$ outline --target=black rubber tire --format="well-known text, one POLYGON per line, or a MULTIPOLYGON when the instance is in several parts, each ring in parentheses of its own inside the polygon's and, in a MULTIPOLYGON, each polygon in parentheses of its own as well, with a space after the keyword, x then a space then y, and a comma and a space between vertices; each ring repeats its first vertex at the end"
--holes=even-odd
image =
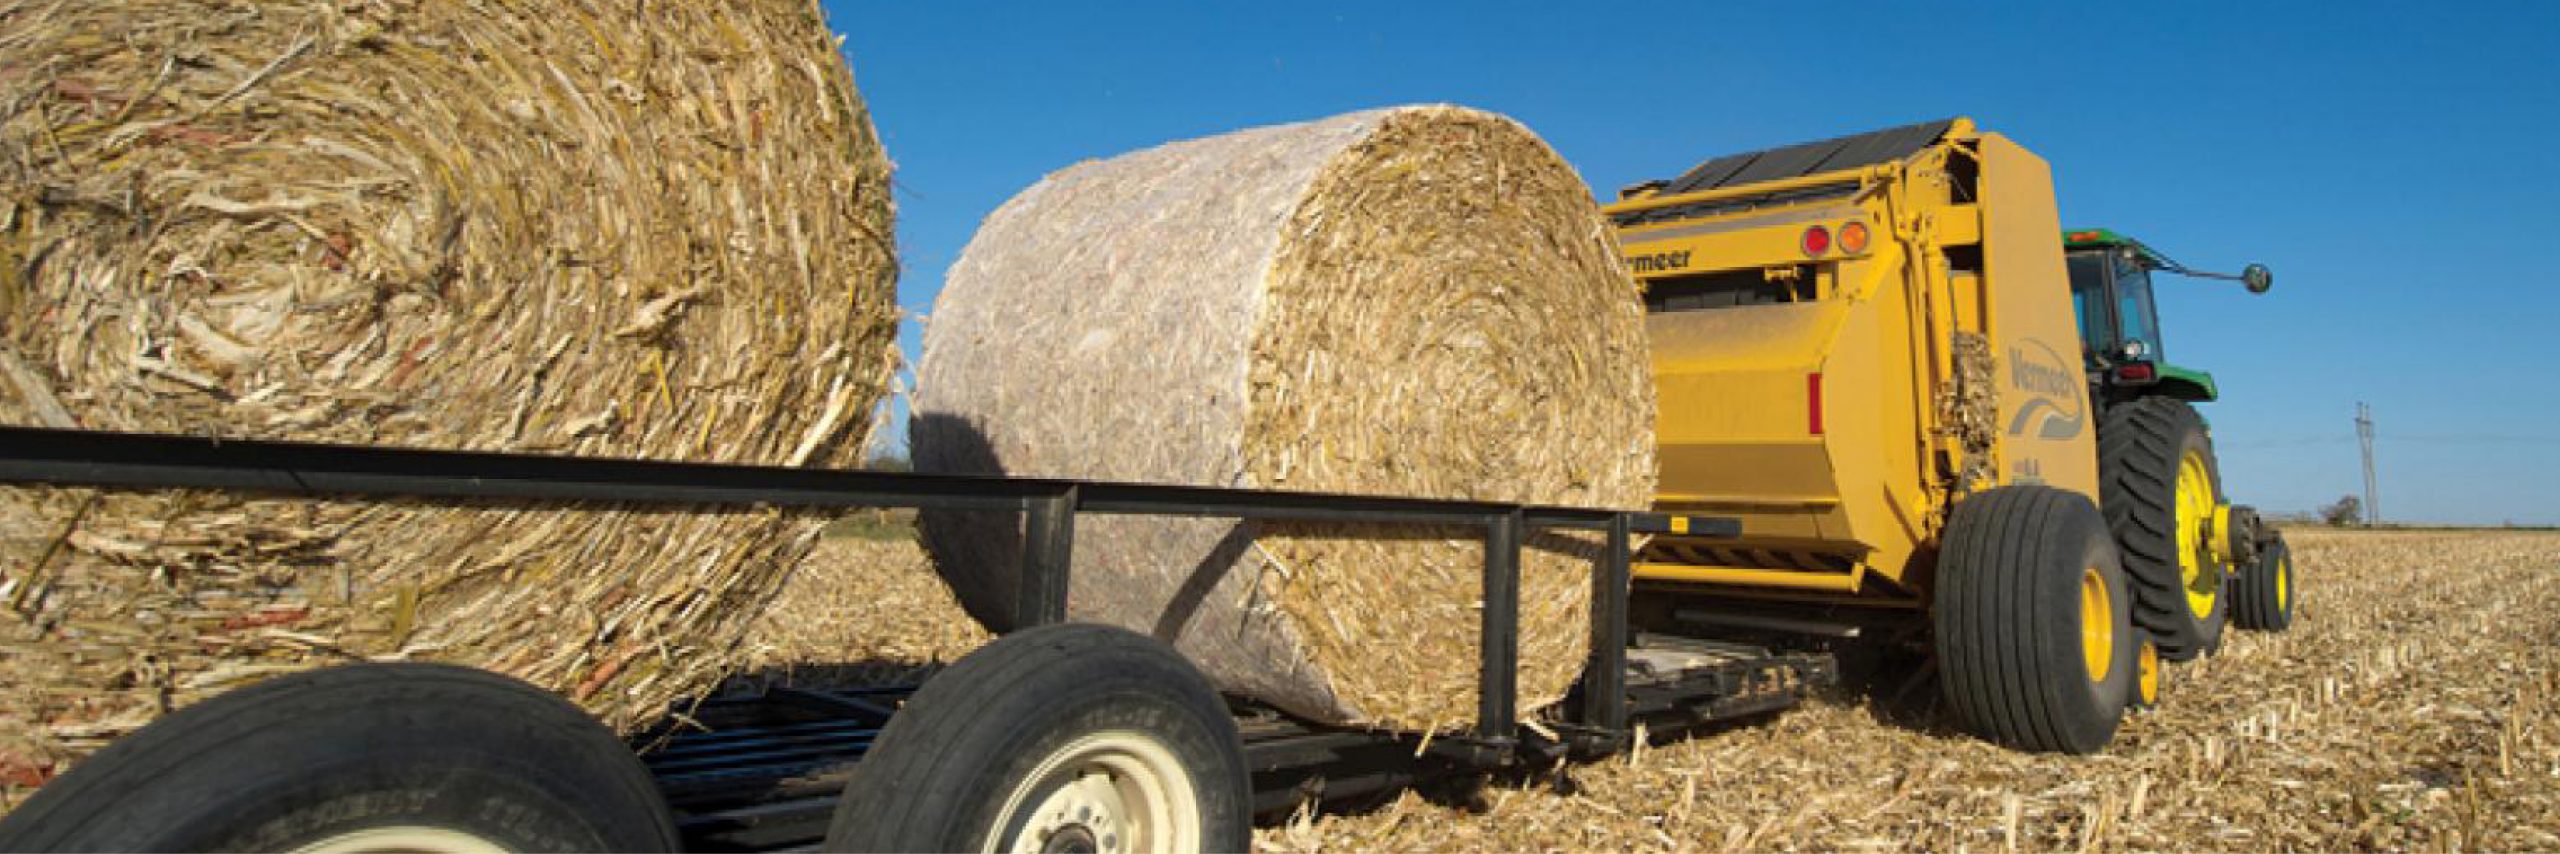
POLYGON ((2235 624, 2242 629, 2282 633, 2290 627, 2299 595, 2299 579, 2291 562, 2289 547, 2279 535, 2261 551, 2259 561, 2235 579, 2233 613, 2235 624))
POLYGON ((2134 660, 2134 678, 2129 686, 2126 706, 2132 709, 2149 709, 2158 707, 2165 688, 2166 675, 2157 654, 2156 644, 2146 636, 2139 639, 2136 646, 2134 660))
POLYGON ((1193 665, 1162 643, 1116 627, 1069 623, 1016 632, 972 653, 928 681, 887 725, 855 772, 831 820, 825 851, 976 851, 984 848, 1005 798, 1045 758, 1083 735, 1110 730, 1133 730, 1151 736, 1188 770, 1200 811, 1203 848, 1210 851, 1245 851, 1251 845, 1251 785, 1239 735, 1227 707, 1193 665))
POLYGON ((1995 489, 1961 500, 1950 517, 1938 561, 1933 599, 1934 640, 1944 695, 1967 729, 1992 741, 2029 750, 2086 754, 2102 749, 2112 738, 2133 690, 2136 644, 2125 577, 2099 511, 2085 496, 2045 486, 2021 485, 1995 489), (2107 592, 2114 650, 2104 673, 2093 678, 2082 647, 2082 582, 2089 568, 2095 568, 2107 592))
POLYGON ((118 740, 47 785, 0 822, 0 851, 234 851, 289 850, 352 831, 391 826, 426 826, 461 831, 516 851, 675 851, 680 842, 671 816, 646 768, 628 746, 578 708, 547 692, 497 674, 444 664, 354 664, 278 677, 190 706, 118 740))
POLYGON ((2217 595, 2210 614, 2200 620, 2187 605, 2179 562, 2179 548, 2203 549, 2203 543, 2177 543, 2176 491, 2180 460, 2190 450, 2201 451, 2217 499, 2220 494, 2218 468, 2202 417, 2187 402, 2152 396, 2109 408, 2099 430, 2100 472, 2100 505, 2122 552, 2123 563, 2135 592, 2134 620, 2153 636, 2162 659, 2185 662, 2217 649, 2230 609, 2229 596, 2217 595))

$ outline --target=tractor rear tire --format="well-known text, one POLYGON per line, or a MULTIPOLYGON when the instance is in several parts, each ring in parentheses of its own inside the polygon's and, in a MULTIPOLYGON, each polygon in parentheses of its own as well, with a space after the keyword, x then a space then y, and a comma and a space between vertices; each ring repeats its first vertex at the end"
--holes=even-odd
POLYGON ((2153 636, 2163 659, 2186 662, 2217 649, 2230 610, 2219 570, 2208 555, 2202 535, 2220 498, 2218 469, 2203 418, 2186 402, 2153 396, 2118 405, 2107 412, 2099 430, 2100 500, 2108 525, 2118 543, 2135 596, 2134 621, 2153 636))
POLYGON ((2286 631, 2292 622, 2296 598, 2296 580, 2288 545, 2279 536, 2262 550, 2258 562, 2240 575, 2235 585, 2233 610, 2235 622, 2242 629, 2273 632, 2286 631))
POLYGON ((353 850, 675 851, 681 843, 671 814, 645 765, 612 731, 560 697, 498 674, 442 664, 366 662, 276 677, 184 708, 114 742, 37 792, 0 823, 0 851, 235 851, 353 850))
POLYGON ((1077 850, 1135 852, 1244 851, 1251 846, 1251 794, 1247 762, 1231 712, 1196 668, 1167 645, 1123 629, 1066 622, 1014 633, 974 652, 929 680, 888 723, 848 784, 834 812, 823 851, 1077 850))
POLYGON ((2084 754, 2102 749, 2111 739, 2136 688, 2138 636, 2131 623, 2128 585, 2102 515, 2085 496, 2045 486, 2025 485, 1994 489, 1959 501, 1949 521, 1939 557, 1933 599, 1934 639, 1945 697, 1968 730, 1996 742, 2030 750, 2084 754))

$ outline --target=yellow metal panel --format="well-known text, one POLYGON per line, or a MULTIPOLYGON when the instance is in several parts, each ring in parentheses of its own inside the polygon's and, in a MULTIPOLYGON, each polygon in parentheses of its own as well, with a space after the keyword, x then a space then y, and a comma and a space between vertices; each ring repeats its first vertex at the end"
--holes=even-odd
POLYGON ((2071 302, 2049 169, 2042 159, 1995 133, 1981 136, 1980 203, 1988 332, 1999 374, 2000 476, 2001 483, 2042 483, 2096 497, 2095 413, 2088 399, 2079 338, 2071 302))
MULTIPOLYGON (((1819 301, 1651 314, 1647 319, 1647 333, 1656 377, 1698 374, 1761 373, 1793 369, 1800 384, 1803 370, 1817 368, 1850 308, 1839 302, 1819 301)), ((1697 414, 1696 409, 1735 409, 1740 401, 1724 401, 1718 406, 1693 407, 1683 415, 1697 414)), ((1803 436, 1803 430, 1790 430, 1788 435, 1803 436)), ((1802 427, 1802 419, 1790 423, 1802 427)))
POLYGON ((1661 443, 1657 456, 1663 483, 1680 485, 1680 491, 1659 493, 1656 503, 1668 513, 1677 506, 1729 506, 1748 503, 1795 507, 1817 507, 1838 503, 1830 468, 1819 441, 1740 441, 1661 443), (1750 497, 1744 500, 1718 500, 1719 496, 1750 497))
POLYGON ((1840 573, 1753 569, 1645 562, 1636 564, 1633 569, 1636 578, 1652 581, 1670 581, 1738 586, 1837 592, 1856 592, 1864 578, 1862 572, 1840 573))
POLYGON ((1872 241, 1867 253, 1847 254, 1834 247, 1821 256, 1806 256, 1801 241, 1806 229, 1819 224, 1835 234, 1850 222, 1869 223, 1868 214, 1858 207, 1832 205, 1813 209, 1706 218, 1629 229, 1619 234, 1624 252, 1640 281, 1696 272, 1821 261, 1833 261, 1873 253, 1872 241))
POLYGON ((1728 503, 1712 496, 1696 503, 1683 503, 1674 496, 1664 496, 1657 509, 1663 512, 1686 512, 1740 519, 1745 534, 1740 538, 1720 540, 1711 545, 1752 548, 1781 546, 1804 549, 1855 550, 1858 545, 1844 541, 1847 526, 1835 504, 1827 506, 1810 502, 1800 503, 1745 501, 1728 503))
POLYGON ((1976 244, 1982 240, 1982 219, 1979 205, 1968 204, 1964 205, 1951 205, 1939 210, 1934 217, 1935 239, 1940 245, 1955 246, 1976 244))
MULTIPOLYGON (((1762 493, 1744 494, 1733 493, 1719 494, 1681 492, 1657 492, 1656 504, 1668 512, 1673 508, 1719 510, 1748 509, 1785 512, 1829 510, 1840 505, 1839 497, 1830 495, 1778 495, 1762 493)), ((1754 540, 1758 540, 1764 532, 1756 529, 1751 533, 1754 540)))
POLYGON ((1923 420, 1927 396, 1909 369, 1917 347, 1898 255, 1875 263, 1853 266, 1843 278, 1869 280, 1864 286, 1844 289, 1858 296, 1844 301, 1851 309, 1822 368, 1825 439, 1847 529, 1841 533, 1867 547, 1874 570, 1900 581, 1928 526, 1927 472, 1921 460, 1930 426, 1923 420))
POLYGON ((1772 495, 1819 499, 1835 496, 1835 481, 1820 438, 1810 432, 1809 374, 1817 370, 1847 311, 1837 302, 1813 302, 1660 313, 1647 318, 1659 405, 1656 429, 1662 492, 1695 495, 1772 495))
POLYGON ((1989 300, 1982 276, 1976 272, 1952 273, 1948 286, 1952 296, 1957 328, 1976 331, 1984 330, 1987 325, 1985 307, 1989 300))

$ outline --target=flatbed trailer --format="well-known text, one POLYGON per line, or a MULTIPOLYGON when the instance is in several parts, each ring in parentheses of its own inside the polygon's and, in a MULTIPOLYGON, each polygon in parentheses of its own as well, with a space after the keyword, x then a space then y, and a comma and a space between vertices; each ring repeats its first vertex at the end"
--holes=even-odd
MULTIPOLYGON (((1308 802, 1383 792, 1439 773, 1496 771, 1568 757, 1595 758, 1625 749, 1640 732, 1663 733, 1777 711, 1837 676, 1828 656, 1631 633, 1628 620, 1630 545, 1638 534, 1738 537, 1741 523, 1732 518, 1391 496, 1328 494, 1045 478, 975 477, 417 449, 0 426, 0 483, 135 490, 196 489, 291 497, 497 504, 607 503, 672 507, 912 508, 1020 512, 1024 535, 1015 638, 1065 623, 1077 517, 1106 514, 1471 527, 1484 533, 1477 718, 1464 730, 1426 737, 1315 726, 1241 698, 1225 698, 1239 767, 1248 780, 1230 781, 1250 794, 1243 814, 1269 816, 1308 802), (1581 682, 1552 720, 1522 722, 1516 715, 1520 554, 1526 533, 1559 530, 1600 532, 1606 540, 1593 574, 1590 653, 1581 682)), ((902 791, 917 780, 866 780, 862 760, 890 748, 909 697, 951 687, 964 665, 919 685, 830 691, 783 687, 704 699, 682 718, 624 740, 647 771, 673 841, 693 850, 762 850, 878 844, 889 837, 845 838, 852 798, 924 801, 937 795, 902 791)), ((95 817, 124 811, 110 800, 133 798, 132 786, 104 782, 142 751, 115 749, 229 699, 229 694, 175 713, 125 738, 47 786, 0 822, 0 849, 67 847, 88 841, 162 840, 127 825, 101 837, 95 817)), ((962 828, 957 839, 1013 840, 1074 849, 1116 850, 1110 836, 1088 839, 1081 826, 962 828)), ((1183 837, 1212 848, 1240 841, 1233 834, 1183 837)), ((397 669, 397 665, 353 664, 328 670, 397 669)), ((184 777, 161 766, 139 780, 184 777)), ((1166 646, 1132 633, 1129 644, 1166 646)))

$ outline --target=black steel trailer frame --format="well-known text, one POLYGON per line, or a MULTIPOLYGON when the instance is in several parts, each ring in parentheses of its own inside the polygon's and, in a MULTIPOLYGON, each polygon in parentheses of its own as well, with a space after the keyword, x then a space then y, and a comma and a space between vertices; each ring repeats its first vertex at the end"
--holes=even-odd
MULTIPOLYGON (((1467 526, 1482 531, 1485 545, 1477 718, 1464 733, 1427 739, 1422 752, 1465 767, 1496 770, 1531 755, 1606 755, 1629 744, 1631 713, 1672 710, 1693 722, 1773 710, 1790 697, 1735 695, 1770 676, 1790 687, 1825 678, 1826 664, 1811 658, 1764 655, 1631 693, 1627 682, 1629 567, 1635 534, 1738 537, 1738 519, 1498 502, 1204 487, 1050 478, 960 476, 407 448, 0 426, 0 483, 120 489, 203 489, 320 499, 364 498, 480 504, 513 502, 1000 511, 1022 513, 1024 544, 1015 613, 1018 629, 1065 621, 1076 521, 1084 513, 1369 524, 1467 526), (1593 574, 1590 651, 1577 701, 1564 710, 1562 725, 1525 726, 1516 718, 1520 558, 1527 531, 1600 531, 1606 540, 1593 574)), ((1280 772, 1287 757, 1314 757, 1386 738, 1377 734, 1318 730, 1284 723, 1265 727, 1256 771, 1280 772)), ((741 773, 778 768, 712 745, 701 739, 658 764, 701 758, 703 769, 741 773)), ((851 696, 788 692, 784 702, 835 704, 876 716, 895 705, 851 696)), ((841 745, 837 757, 866 748, 877 722, 841 745)))

